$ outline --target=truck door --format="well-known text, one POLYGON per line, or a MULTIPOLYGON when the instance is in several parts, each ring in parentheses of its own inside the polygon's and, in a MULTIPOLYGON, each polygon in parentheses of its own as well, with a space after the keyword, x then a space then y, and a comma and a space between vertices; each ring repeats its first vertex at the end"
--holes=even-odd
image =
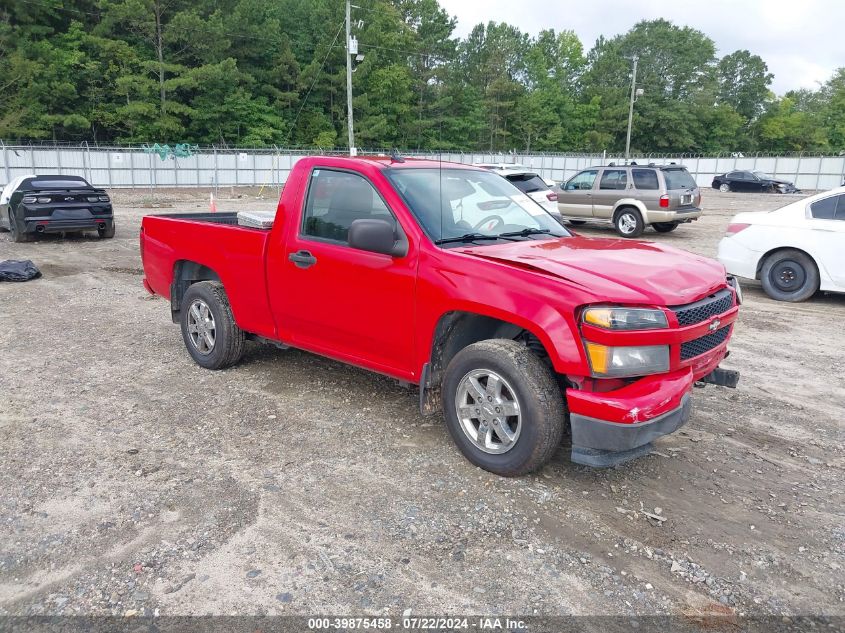
POLYGON ((402 230, 395 216, 371 182, 360 174, 335 168, 315 167, 305 179, 306 190, 301 210, 290 209, 291 217, 299 221, 289 229, 283 256, 277 264, 285 270, 277 291, 286 294, 284 301, 271 299, 277 323, 294 345, 343 360, 390 373, 411 373, 414 361, 414 303, 417 251, 412 243, 406 256, 397 257, 350 248, 347 239, 348 228, 355 219, 380 218, 396 224, 402 230))

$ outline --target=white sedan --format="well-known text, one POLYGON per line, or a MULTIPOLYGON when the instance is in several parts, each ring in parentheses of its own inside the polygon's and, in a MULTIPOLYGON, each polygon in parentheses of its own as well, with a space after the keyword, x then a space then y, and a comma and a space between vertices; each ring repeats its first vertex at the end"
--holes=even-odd
POLYGON ((759 279, 765 292, 774 299, 795 302, 809 299, 816 291, 845 292, 845 186, 799 200, 774 211, 740 213, 733 218, 727 229, 727 234, 719 244, 718 257, 730 274, 750 279, 759 279))

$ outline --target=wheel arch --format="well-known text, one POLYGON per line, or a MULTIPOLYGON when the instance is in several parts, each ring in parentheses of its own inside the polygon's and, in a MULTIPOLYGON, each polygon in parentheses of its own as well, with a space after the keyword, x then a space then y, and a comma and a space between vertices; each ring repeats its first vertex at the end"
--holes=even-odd
POLYGON ((639 212, 644 222, 648 225, 648 214, 646 206, 642 201, 632 198, 623 198, 615 203, 611 216, 611 221, 615 223, 616 220, 619 213, 626 208, 633 208, 639 212))
POLYGON ((182 259, 175 262, 174 266, 170 292, 171 308, 171 315, 174 323, 178 322, 182 298, 187 290, 192 284, 204 281, 222 281, 217 272, 210 267, 195 261, 182 259))
POLYGON ((430 344, 429 359, 423 369, 420 384, 420 410, 425 415, 432 414, 440 410, 442 400, 440 390, 445 370, 451 360, 463 349, 472 344, 480 341, 500 338, 515 340, 523 343, 554 370, 554 346, 545 331, 520 322, 518 318, 511 319, 463 310, 454 310, 442 314, 436 323, 430 344))
POLYGON ((776 253, 783 251, 797 251, 807 256, 813 263, 818 271, 821 273, 821 268, 816 258, 804 248, 793 246, 777 246, 762 254, 758 260, 756 265, 755 280, 761 280, 762 269, 767 259, 776 253))

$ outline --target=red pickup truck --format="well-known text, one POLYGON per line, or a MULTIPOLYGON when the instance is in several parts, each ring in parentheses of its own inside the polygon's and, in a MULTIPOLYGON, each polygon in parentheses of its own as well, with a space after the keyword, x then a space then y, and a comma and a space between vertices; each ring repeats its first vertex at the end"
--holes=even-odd
POLYGON ((571 429, 572 461, 593 466, 611 466, 650 452, 653 439, 676 430, 689 419, 694 382, 736 386, 738 373, 717 368, 725 356, 740 302, 739 287, 718 262, 659 244, 613 239, 592 239, 573 234, 504 178, 487 170, 437 161, 323 156, 299 159, 287 180, 270 227, 243 226, 238 213, 152 215, 143 219, 140 237, 146 290, 170 299, 172 320, 180 324, 187 351, 203 368, 220 369, 239 362, 248 339, 311 351, 418 385, 422 413, 443 412, 449 432, 464 455, 476 465, 502 475, 519 475, 542 467, 559 445, 565 430, 571 429))

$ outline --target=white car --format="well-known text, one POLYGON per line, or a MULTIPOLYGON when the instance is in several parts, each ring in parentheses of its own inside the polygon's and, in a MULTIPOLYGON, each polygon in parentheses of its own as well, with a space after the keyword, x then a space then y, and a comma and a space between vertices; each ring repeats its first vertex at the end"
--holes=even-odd
POLYGON ((477 163, 473 166, 485 168, 500 174, 533 200, 539 204, 555 218, 562 222, 562 217, 559 211, 557 201, 559 196, 552 189, 555 183, 542 178, 536 171, 522 165, 506 163, 477 163))
POLYGON ((809 299, 816 291, 845 292, 845 186, 805 198, 770 212, 749 212, 735 215, 718 247, 718 257, 730 274, 749 279, 759 279, 765 292, 774 299, 795 302, 809 299))

